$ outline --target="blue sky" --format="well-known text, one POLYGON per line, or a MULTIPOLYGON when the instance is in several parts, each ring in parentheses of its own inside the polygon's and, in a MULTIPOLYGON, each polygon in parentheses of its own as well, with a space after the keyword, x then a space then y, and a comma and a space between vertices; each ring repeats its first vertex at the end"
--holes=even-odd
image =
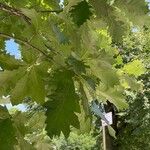
POLYGON ((18 110, 22 111, 22 112, 26 110, 26 106, 23 104, 21 104, 14 106, 13 107, 11 103, 8 104, 6 104, 7 109, 9 110, 13 108, 17 108, 18 110))
POLYGON ((10 55, 14 55, 16 59, 19 59, 21 56, 19 49, 19 45, 15 42, 14 41, 13 39, 9 39, 11 40, 7 40, 5 44, 6 46, 6 50, 9 54, 10 52, 10 55))

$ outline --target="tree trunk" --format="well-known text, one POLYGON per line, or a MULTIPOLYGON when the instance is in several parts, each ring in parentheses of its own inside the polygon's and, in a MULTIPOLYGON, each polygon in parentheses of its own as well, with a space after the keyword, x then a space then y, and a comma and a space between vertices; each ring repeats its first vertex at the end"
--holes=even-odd
MULTIPOLYGON (((111 125, 116 132, 117 134, 117 115, 116 117, 115 112, 113 104, 109 102, 108 101, 106 106, 105 104, 105 109, 106 113, 111 112, 112 112, 113 124, 111 125)), ((105 137, 104 135, 106 142, 106 148, 103 150, 115 150, 113 147, 113 139, 114 141, 113 137, 110 136, 108 129, 108 127, 105 127, 105 137)))

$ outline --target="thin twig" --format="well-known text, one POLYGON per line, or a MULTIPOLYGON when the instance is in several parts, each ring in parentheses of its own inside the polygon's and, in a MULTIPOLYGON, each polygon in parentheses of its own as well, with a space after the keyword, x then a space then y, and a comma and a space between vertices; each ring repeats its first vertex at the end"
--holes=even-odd
POLYGON ((15 8, 14 8, 2 3, 0 3, 0 10, 1 10, 10 14, 13 15, 23 18, 28 24, 31 24, 31 19, 24 14, 19 10, 15 8))
POLYGON ((59 13, 63 11, 63 9, 59 9, 61 10, 39 10, 36 12, 47 13, 59 13))
POLYGON ((27 41, 16 37, 14 37, 10 35, 0 32, 0 36, 5 38, 14 39, 19 42, 31 48, 32 48, 41 53, 45 56, 49 58, 50 58, 47 53, 46 53, 40 49, 36 47, 27 41))

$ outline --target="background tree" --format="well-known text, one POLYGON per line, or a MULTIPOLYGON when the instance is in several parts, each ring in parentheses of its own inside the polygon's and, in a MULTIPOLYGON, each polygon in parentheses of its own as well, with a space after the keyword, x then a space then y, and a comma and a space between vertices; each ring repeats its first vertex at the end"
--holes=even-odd
MULTIPOLYGON (((149 114, 150 106, 149 102, 150 98, 150 78, 149 61, 150 57, 149 48, 149 37, 150 33, 148 28, 143 30, 138 30, 135 32, 131 33, 131 35, 124 39, 124 43, 122 47, 121 55, 123 56, 123 62, 126 63, 131 63, 135 62, 135 66, 134 68, 130 68, 130 72, 131 71, 140 73, 138 74, 136 74, 138 82, 143 85, 142 88, 141 87, 139 91, 134 91, 130 89, 129 88, 126 92, 127 96, 127 100, 129 104, 129 108, 124 113, 122 117, 122 114, 119 118, 119 126, 118 139, 115 144, 116 145, 116 149, 134 149, 139 150, 143 148, 146 150, 150 149, 149 140, 150 134, 149 130, 150 120, 149 114), (136 59, 140 59, 144 64, 146 69, 145 74, 141 75, 139 70, 137 70, 138 63, 134 61, 136 59)), ((134 66, 129 66, 132 67, 134 66)))

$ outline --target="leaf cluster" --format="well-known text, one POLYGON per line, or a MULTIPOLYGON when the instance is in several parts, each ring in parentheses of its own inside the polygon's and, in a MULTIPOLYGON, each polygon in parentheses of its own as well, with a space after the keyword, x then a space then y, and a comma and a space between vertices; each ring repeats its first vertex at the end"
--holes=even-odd
MULTIPOLYGON (((113 44, 122 42, 122 36, 130 31, 132 23, 139 25, 147 24, 148 10, 147 4, 144 0, 132 1, 128 1, 114 0, 116 1, 96 0, 89 1, 83 0, 75 0, 65 1, 61 6, 58 0, 45 0, 41 1, 35 0, 31 1, 23 0, 22 2, 11 0, 6 1, 0 0, 0 18, 2 16, 0 30, 0 66, 2 69, 0 72, 0 96, 10 96, 10 102, 14 105, 20 104, 27 99, 31 99, 46 109, 46 129, 47 133, 50 137, 61 134, 62 131, 66 138, 69 134, 71 126, 80 128, 80 124, 79 120, 91 120, 91 113, 89 107, 89 101, 96 99, 105 104, 107 100, 114 104, 119 109, 124 109, 129 107, 124 98, 124 89, 127 87, 122 84, 122 79, 127 84, 131 83, 128 77, 128 73, 135 75, 142 74, 144 69, 140 67, 136 74, 132 72, 132 65, 142 65, 141 62, 137 61, 124 67, 121 71, 115 68, 117 59, 113 57, 119 54, 119 49, 113 44), (19 50, 21 54, 21 59, 16 59, 5 51, 5 40, 14 39, 19 45, 19 50), (139 17, 143 18, 141 22, 136 22, 139 17), (83 119, 78 119, 82 116, 83 119)), ((86 125, 90 126, 91 121, 86 125)))

